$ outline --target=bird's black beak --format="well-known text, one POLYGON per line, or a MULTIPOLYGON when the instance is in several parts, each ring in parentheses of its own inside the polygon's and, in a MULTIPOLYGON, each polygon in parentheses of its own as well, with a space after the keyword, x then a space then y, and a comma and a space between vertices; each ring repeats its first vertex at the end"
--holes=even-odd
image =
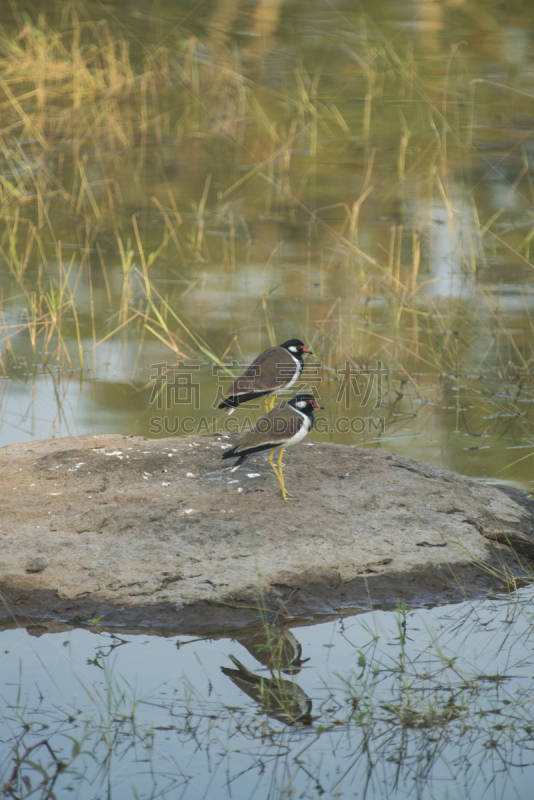
POLYGON ((313 354, 313 351, 310 350, 304 347, 302 349, 302 353, 313 354))

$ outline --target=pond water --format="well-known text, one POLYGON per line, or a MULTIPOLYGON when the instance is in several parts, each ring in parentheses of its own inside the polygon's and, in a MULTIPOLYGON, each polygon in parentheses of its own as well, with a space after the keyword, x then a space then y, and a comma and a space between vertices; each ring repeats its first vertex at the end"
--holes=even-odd
MULTIPOLYGON (((0 446, 47 437, 113 432, 158 437, 249 425, 263 408, 240 409, 229 419, 212 407, 228 379, 266 347, 298 335, 312 350, 299 389, 313 391, 325 406, 311 438, 362 447, 379 447, 484 480, 534 491, 534 335, 533 312, 534 6, 531 2, 360 0, 232 0, 68 3, 61 0, 19 0, 0 7, 0 446)), ((11 797, 264 797, 529 797, 532 778, 531 589, 431 611, 404 611, 376 612, 291 629, 308 660, 290 674, 261 670, 240 639, 209 641, 126 635, 116 639, 95 627, 33 636, 20 628, 2 632, 2 779, 11 797), (231 654, 256 674, 277 682, 268 712, 220 670, 236 669, 231 654)))
POLYGON ((0 635, 3 679, 0 766, 11 797, 156 798, 377 798, 530 798, 534 771, 533 664, 533 592, 529 587, 513 598, 502 596, 433 609, 377 611, 309 626, 270 630, 272 647, 266 647, 268 627, 216 640, 127 634, 75 629, 43 634, 41 628, 4 630, 0 635))
POLYGON ((0 443, 104 431, 160 436, 224 426, 226 419, 212 408, 224 381, 268 345, 299 335, 315 352, 299 388, 318 392, 327 411, 316 438, 354 445, 380 447, 449 467, 462 473, 532 490, 533 340, 530 243, 533 229, 531 174, 534 110, 532 87, 534 10, 528 3, 446 2, 229 2, 191 3, 69 4, 47 1, 4 6, 5 127, 0 167, 4 179, 0 277, 0 443), (157 402, 153 377, 163 374, 169 382, 157 402))

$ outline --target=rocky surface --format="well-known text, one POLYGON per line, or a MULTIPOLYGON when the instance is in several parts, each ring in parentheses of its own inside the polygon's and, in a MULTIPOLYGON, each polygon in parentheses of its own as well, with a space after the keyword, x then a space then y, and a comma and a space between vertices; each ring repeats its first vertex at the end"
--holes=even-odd
POLYGON ((103 615, 106 623, 133 630, 146 625, 158 630, 202 632, 233 628, 256 619, 258 604, 285 615, 324 614, 343 608, 452 599, 495 585, 505 573, 523 575, 522 556, 534 558, 534 518, 529 504, 469 478, 386 452, 306 442, 285 452, 285 483, 296 499, 286 504, 264 454, 253 455, 233 474, 220 457, 234 437, 211 435, 154 440, 113 434, 32 442, 0 449, 0 483, 2 492, 0 574, 4 622, 8 625, 29 615, 36 626, 80 621, 103 615))

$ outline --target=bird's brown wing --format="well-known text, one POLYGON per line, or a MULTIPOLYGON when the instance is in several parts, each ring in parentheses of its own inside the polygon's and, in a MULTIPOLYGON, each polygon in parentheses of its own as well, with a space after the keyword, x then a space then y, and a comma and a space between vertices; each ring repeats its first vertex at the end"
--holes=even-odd
POLYGON ((278 388, 292 378, 295 373, 296 366, 294 360, 288 351, 284 348, 278 346, 270 348, 262 353, 250 364, 242 375, 235 381, 226 394, 229 397, 251 392, 269 392, 278 388))
POLYGON ((233 449, 235 455, 258 448, 271 446, 276 447, 294 436, 302 427, 305 423, 304 417, 289 405, 283 405, 272 410, 258 421, 253 429, 241 439, 233 449))

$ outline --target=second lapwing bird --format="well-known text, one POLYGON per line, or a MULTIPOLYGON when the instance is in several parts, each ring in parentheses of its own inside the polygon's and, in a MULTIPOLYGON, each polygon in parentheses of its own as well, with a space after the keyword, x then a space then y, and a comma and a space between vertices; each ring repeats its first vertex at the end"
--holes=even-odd
POLYGON ((298 674, 303 666, 311 658, 302 658, 303 650, 301 643, 297 640, 292 631, 274 624, 272 625, 264 624, 255 629, 245 629, 233 634, 232 639, 242 645, 261 664, 269 668, 271 672, 282 672, 292 675, 298 674))
POLYGON ((269 462, 281 486, 283 499, 287 500, 289 496, 285 488, 282 469, 282 456, 284 448, 302 441, 312 428, 314 423, 314 409, 323 408, 311 395, 298 395, 282 405, 270 411, 258 421, 252 430, 247 434, 232 448, 223 454, 222 459, 236 458, 238 459, 232 471, 238 468, 249 455, 270 449, 269 462), (274 465, 273 456, 277 447, 281 447, 277 466, 274 465))
POLYGON ((249 366, 245 371, 232 385, 226 394, 224 401, 219 404, 218 408, 226 410, 230 413, 242 403, 282 391, 288 391, 299 377, 303 369, 303 355, 307 353, 312 354, 299 339, 291 339, 278 346, 269 348, 260 354, 249 366))

